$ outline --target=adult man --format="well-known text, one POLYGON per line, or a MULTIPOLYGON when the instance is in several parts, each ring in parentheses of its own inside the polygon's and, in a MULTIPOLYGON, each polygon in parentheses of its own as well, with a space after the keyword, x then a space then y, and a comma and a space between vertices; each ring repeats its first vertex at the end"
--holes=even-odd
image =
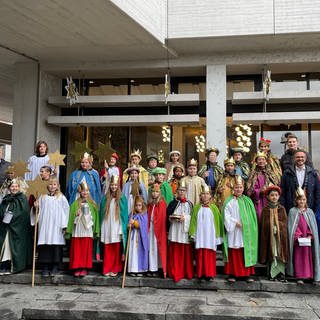
POLYGON ((6 179, 6 171, 9 166, 10 166, 10 162, 4 160, 3 155, 3 147, 0 147, 0 187, 6 179))
MULTIPOLYGON (((294 156, 295 152, 299 147, 299 142, 297 137, 293 134, 287 137, 287 144, 288 148, 285 153, 286 154, 283 154, 280 160, 281 167, 283 172, 289 167, 293 165, 295 160, 294 156)), ((313 168, 313 165, 311 157, 309 153, 305 152, 306 158, 306 165, 313 168)))
POLYGON ((297 149, 294 154, 294 164, 286 169, 283 174, 281 181, 281 189, 284 190, 283 194, 281 195, 280 202, 285 208, 287 212, 294 206, 295 194, 299 186, 304 190, 307 198, 307 204, 315 213, 318 208, 320 204, 320 181, 317 172, 310 166, 306 162, 307 156, 305 150, 297 149))

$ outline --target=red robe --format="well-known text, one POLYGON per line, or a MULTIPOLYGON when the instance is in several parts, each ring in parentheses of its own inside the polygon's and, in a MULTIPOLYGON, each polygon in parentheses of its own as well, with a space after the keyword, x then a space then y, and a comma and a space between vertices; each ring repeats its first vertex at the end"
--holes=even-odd
MULTIPOLYGON (((158 249, 161 260, 162 266, 163 268, 164 278, 166 278, 167 268, 167 246, 166 223, 166 202, 162 199, 154 208, 153 218, 155 237, 156 235, 158 249)), ((148 204, 148 232, 150 229, 150 223, 153 205, 154 204, 148 204)))

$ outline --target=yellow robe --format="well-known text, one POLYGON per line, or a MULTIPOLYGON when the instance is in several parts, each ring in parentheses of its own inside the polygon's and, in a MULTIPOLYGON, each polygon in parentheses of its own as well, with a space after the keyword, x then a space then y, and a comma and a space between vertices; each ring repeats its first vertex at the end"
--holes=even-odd
POLYGON ((192 202, 193 206, 194 205, 200 202, 201 185, 202 186, 206 186, 204 179, 198 176, 195 176, 191 177, 189 175, 181 179, 184 181, 185 181, 187 188, 187 199, 192 202))

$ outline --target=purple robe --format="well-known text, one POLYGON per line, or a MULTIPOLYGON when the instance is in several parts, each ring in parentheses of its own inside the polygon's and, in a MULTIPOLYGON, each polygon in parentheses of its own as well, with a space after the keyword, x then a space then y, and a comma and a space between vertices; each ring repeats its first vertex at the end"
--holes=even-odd
POLYGON ((257 215, 258 221, 260 221, 261 214, 263 207, 267 205, 267 199, 265 195, 261 193, 262 188, 265 186, 266 182, 266 178, 264 174, 259 173, 257 177, 256 181, 253 187, 253 191, 251 196, 252 200, 253 200, 257 215))
POLYGON ((132 227, 131 237, 130 241, 133 241, 135 233, 136 232, 138 232, 138 265, 139 271, 143 271, 148 270, 148 217, 147 212, 146 212, 139 214, 135 214, 129 217, 129 219, 131 218, 134 220, 138 221, 139 225, 139 229, 133 228, 132 227))
POLYGON ((309 227, 303 215, 299 213, 300 217, 299 216, 299 221, 295 232, 294 239, 294 246, 293 250, 294 252, 293 256, 294 270, 294 274, 297 279, 306 279, 313 278, 313 273, 314 275, 313 269, 312 246, 299 246, 298 242, 298 238, 312 236, 313 238, 312 232, 309 227))

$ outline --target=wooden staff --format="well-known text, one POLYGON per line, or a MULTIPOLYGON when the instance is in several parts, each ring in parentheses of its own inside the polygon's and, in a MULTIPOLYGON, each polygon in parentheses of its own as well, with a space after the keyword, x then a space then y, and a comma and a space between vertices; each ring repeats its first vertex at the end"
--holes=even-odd
MULTIPOLYGON (((38 219, 39 203, 36 207, 35 219, 34 232, 34 237, 33 250, 33 254, 32 271, 32 288, 34 288, 35 284, 35 267, 36 251, 37 235, 37 231, 38 219)), ((37 198, 38 198, 37 196, 36 201, 38 201, 37 198)))
POLYGON ((128 257, 130 242, 132 227, 130 223, 129 230, 127 244, 125 260, 123 276, 122 285, 121 289, 122 288, 124 288, 125 281, 126 275, 127 265, 128 261, 128 257))

